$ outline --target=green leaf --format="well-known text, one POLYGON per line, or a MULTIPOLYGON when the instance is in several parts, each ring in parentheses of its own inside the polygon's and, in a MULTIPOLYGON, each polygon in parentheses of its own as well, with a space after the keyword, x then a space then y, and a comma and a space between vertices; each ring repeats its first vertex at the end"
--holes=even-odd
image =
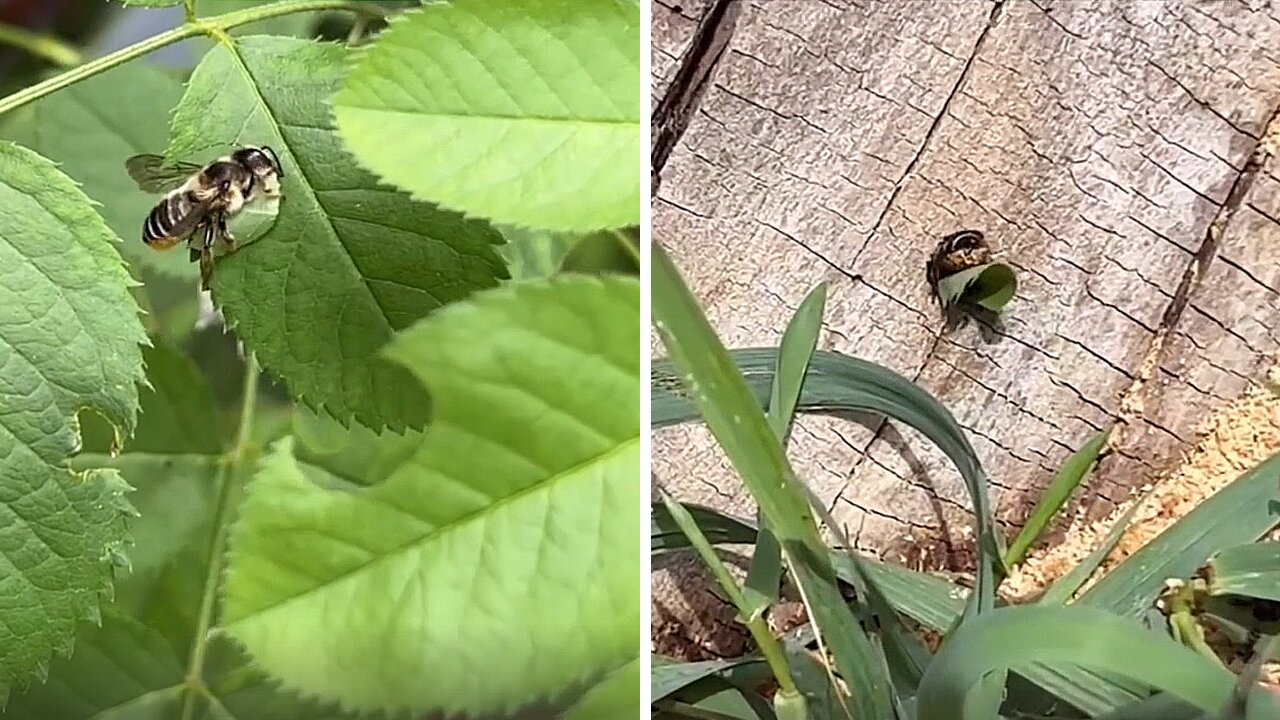
MULTIPOLYGON (((1051 662, 1078 665, 1130 677, 1177 696, 1205 711, 1220 710, 1232 693, 1234 676, 1224 667, 1163 636, 1151 632, 1134 621, 1084 606, 1060 607, 1029 605, 998 609, 962 625, 943 646, 923 676, 918 699, 919 720, 987 719, 973 712, 966 700, 988 672, 1033 662, 1051 662)), ((1280 708, 1273 699, 1271 707, 1280 708)))
POLYGON ((116 581, 115 606, 163 632, 180 656, 187 654, 198 608, 223 466, 220 456, 224 439, 215 422, 216 413, 209 387, 189 357, 158 340, 154 347, 144 349, 148 386, 141 391, 138 429, 119 455, 109 455, 110 433, 99 430, 96 422, 86 422, 85 451, 71 459, 75 470, 112 468, 134 489, 129 498, 138 515, 130 523, 131 544, 126 553, 130 571, 116 581), (188 581, 194 589, 180 587, 188 581))
POLYGON ((634 279, 566 277, 535 283, 514 283, 452 306, 404 333, 388 350, 432 391, 433 421, 418 453, 378 486, 359 492, 328 491, 308 482, 285 440, 267 457, 254 480, 232 536, 224 625, 264 668, 290 688, 360 708, 476 715, 503 713, 533 703, 572 704, 584 689, 635 659, 639 651, 639 284, 634 279))
POLYGON ((1280 602, 1280 542, 1268 541, 1241 545, 1221 551, 1211 559, 1208 565, 1209 592, 1214 595, 1233 595, 1265 599, 1280 602))
POLYGON ((82 625, 74 655, 54 662, 49 683, 36 686, 14 698, 4 712, 5 720, 170 720, 177 717, 184 670, 173 651, 158 633, 115 609, 107 609, 100 627, 82 625))
MULTIPOLYGON (((784 332, 778 355, 778 361, 771 387, 767 418, 770 427, 785 449, 802 385, 820 333, 827 292, 825 283, 820 283, 803 300, 784 332)), ((753 552, 744 590, 752 605, 751 612, 758 612, 777 600, 782 575, 781 548, 777 539, 762 522, 762 527, 753 552)))
POLYGON ((889 683, 865 633, 842 600, 828 556, 798 479, 786 459, 779 439, 772 433, 760 405, 664 250, 656 242, 651 250, 654 261, 652 291, 654 323, 687 388, 691 388, 702 417, 760 507, 761 516, 780 541, 784 558, 803 596, 822 648, 832 654, 836 668, 848 684, 854 718, 886 718, 893 712, 889 683))
MULTIPOLYGON (((924 389, 892 370, 860 359, 829 351, 814 352, 802 387, 798 408, 802 412, 871 411, 898 420, 918 430, 942 450, 955 465, 964 479, 974 507, 980 559, 976 592, 970 599, 969 612, 994 607, 995 574, 1001 567, 1000 543, 986 489, 987 479, 974 450, 952 414, 924 389)), ((657 429, 697 418, 697 410, 686 396, 669 362, 655 361, 652 368, 651 395, 651 426, 657 429)), ((762 407, 768 400, 778 351, 772 347, 731 350, 730 357, 744 377, 752 394, 762 407)))
POLYGON ((431 4, 391 25, 362 56, 333 104, 339 127, 360 162, 390 183, 444 206, 504 223, 554 230, 585 231, 640 223, 640 5, 632 0, 568 3, 557 0, 457 0, 431 4))
POLYGON ((638 276, 640 271, 639 227, 631 227, 624 230, 613 229, 594 232, 581 237, 564 258, 560 268, 562 272, 573 272, 591 274, 623 273, 638 276))
POLYGON ((76 84, 40 100, 14 124, 5 126, 5 134, 59 164, 60 169, 81 185, 81 189, 96 202, 105 222, 124 241, 119 249, 131 265, 173 277, 194 279, 198 272, 183 251, 160 252, 146 247, 141 240, 143 222, 160 197, 141 191, 125 171, 125 159, 136 154, 161 152, 167 140, 169 114, 182 96, 182 84, 176 76, 146 62, 131 62, 76 84))
POLYGON ((1152 604, 1168 578, 1188 578, 1214 554, 1232 546, 1254 541, 1280 523, 1280 517, 1273 513, 1268 503, 1277 497, 1277 485, 1280 481, 1280 454, 1276 454, 1215 493, 1113 569, 1082 595, 1078 602, 1126 616, 1138 617, 1152 604))
POLYGON ((182 4, 184 0, 121 0, 124 6, 130 6, 156 8, 160 8, 177 6, 182 4))
POLYGON ((990 263, 968 269, 941 279, 938 284, 939 296, 944 307, 960 302, 975 305, 997 313, 1016 295, 1017 283, 1016 276, 1012 268, 1002 263, 990 263))
POLYGON ((1026 554, 1093 468, 1110 434, 1108 430, 1098 433, 1064 462, 1049 485, 1044 491, 1013 542, 1009 546, 1004 557, 1006 567, 1012 567, 1022 562, 1026 554))
POLYGON ((656 703, 689 686, 705 678, 717 675, 736 667, 755 664, 764 665, 764 661, 758 656, 747 656, 731 659, 694 662, 685 662, 669 661, 659 656, 653 656, 650 675, 651 699, 656 703))
POLYGON ((390 432, 377 433, 354 422, 347 428, 326 416, 316 414, 303 408, 297 408, 293 418, 294 455, 311 481, 321 486, 350 489, 375 485, 383 481, 416 452, 422 442, 423 432, 409 429, 402 434, 390 432))
POLYGON ((13 684, 24 684, 33 673, 41 673, 53 652, 68 653, 76 621, 97 616, 99 597, 110 591, 112 558, 125 540, 123 485, 115 471, 71 472, 65 462, 80 442, 76 412, 90 407, 126 435, 133 430, 142 373, 141 343, 147 342, 128 288, 131 282, 113 245, 117 240, 73 182, 37 153, 5 142, 0 145, 0 269, 0 463, 0 618, 0 705, 13 684))
POLYGON ((640 715, 640 705, 641 665, 638 657, 610 674, 605 679, 590 690, 576 703, 564 713, 563 720, 597 720, 603 718, 634 718, 638 719, 640 715))
POLYGON ((499 249, 507 262, 512 278, 518 280, 545 278, 557 273, 563 261, 579 240, 579 236, 575 234, 526 229, 517 227, 504 227, 500 229, 508 242, 499 249))
POLYGON ((394 334, 443 305, 495 284, 506 273, 492 245, 502 239, 488 224, 461 218, 382 187, 374 177, 358 169, 333 128, 327 100, 341 83, 348 54, 339 46, 285 38, 249 37, 211 51, 197 67, 175 116, 168 157, 203 160, 225 151, 228 145, 265 144, 277 151, 284 168, 279 216, 266 236, 217 261, 213 297, 241 338, 267 369, 284 380, 292 394, 342 420, 353 417, 371 429, 421 427, 430 409, 424 391, 405 371, 376 356, 394 334))
MULTIPOLYGON (((711 508, 687 503, 681 503, 693 518, 696 525, 712 544, 749 544, 756 542, 757 532, 755 527, 741 520, 731 517, 711 508)), ((659 502, 651 505, 651 553, 656 554, 690 548, 690 541, 675 523, 665 505, 659 502)))

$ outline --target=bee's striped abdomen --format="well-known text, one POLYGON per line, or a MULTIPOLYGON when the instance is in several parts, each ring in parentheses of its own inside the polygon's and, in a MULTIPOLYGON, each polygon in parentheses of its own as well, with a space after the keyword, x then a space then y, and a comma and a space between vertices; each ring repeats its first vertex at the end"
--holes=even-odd
POLYGON ((152 210, 144 223, 142 239, 145 244, 156 249, 167 249, 184 240, 189 233, 174 232, 194 206, 187 192, 178 191, 165 196, 152 210))

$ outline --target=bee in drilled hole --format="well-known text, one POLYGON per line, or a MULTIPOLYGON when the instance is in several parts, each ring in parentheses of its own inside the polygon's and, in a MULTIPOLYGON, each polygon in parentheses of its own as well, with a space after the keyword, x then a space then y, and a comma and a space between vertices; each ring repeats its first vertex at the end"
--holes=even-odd
POLYGON ((968 269, 989 263, 991 259, 991 251, 982 232, 975 230, 963 230, 945 236, 935 249, 926 265, 926 275, 931 294, 935 302, 941 303, 939 284, 943 279, 968 269))

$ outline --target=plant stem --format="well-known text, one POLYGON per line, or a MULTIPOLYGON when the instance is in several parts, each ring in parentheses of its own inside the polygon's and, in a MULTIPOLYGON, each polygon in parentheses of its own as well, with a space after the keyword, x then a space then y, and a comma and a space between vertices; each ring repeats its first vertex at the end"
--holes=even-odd
POLYGON ((686 508, 659 488, 659 493, 673 520, 686 536, 707 567, 739 612, 740 619, 746 626, 779 685, 779 692, 790 697, 799 696, 783 648, 768 626, 762 611, 753 612, 748 600, 686 508))
POLYGON ((240 419, 234 444, 226 457, 223 469, 219 476, 220 487, 218 503, 214 518, 215 530, 210 545, 206 578, 204 584, 201 605, 185 678, 181 720, 191 720, 194 716, 197 695, 204 690, 203 674, 209 633, 212 626, 230 519, 232 500, 253 465, 252 428, 256 403, 260 370, 255 357, 250 354, 246 360, 240 419))
POLYGON ((19 48, 37 57, 63 67, 74 67, 83 61, 81 54, 77 49, 53 35, 35 32, 8 24, 0 23, 0 43, 19 48))
POLYGON ((247 8, 208 18, 195 20, 64 72, 54 77, 9 95, 0 100, 0 115, 45 96, 163 47, 199 35, 215 35, 228 29, 274 17, 302 12, 337 10, 382 17, 383 13, 377 6, 350 0, 286 0, 272 4, 247 8))

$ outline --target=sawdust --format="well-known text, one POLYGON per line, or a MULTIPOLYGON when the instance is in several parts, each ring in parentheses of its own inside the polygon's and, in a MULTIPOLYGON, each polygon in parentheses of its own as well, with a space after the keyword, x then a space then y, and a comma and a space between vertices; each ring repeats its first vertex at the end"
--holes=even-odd
MULTIPOLYGON (((1210 417, 1202 429, 1203 437, 1179 467, 1151 487, 1145 487, 1128 503, 1119 507, 1110 517, 1098 522, 1086 522, 1081 514, 1072 522, 1061 544, 1032 551, 1025 563, 1017 567, 1002 586, 1002 595, 1011 602, 1027 601, 1078 564, 1101 543, 1108 531, 1134 501, 1142 503, 1131 519, 1130 526, 1094 577, 1099 577, 1148 542, 1215 492, 1280 450, 1280 397, 1270 388, 1254 388, 1210 417)), ((1280 374, 1274 369, 1268 377, 1268 385, 1280 385, 1280 374)))
MULTIPOLYGON (((1144 487, 1133 500, 1120 506, 1109 518, 1089 524, 1079 514, 1059 545, 1035 549, 1001 587, 1001 595, 1011 602, 1027 601, 1077 565, 1097 547, 1115 522, 1133 502, 1143 502, 1130 521, 1129 528, 1093 578, 1097 578, 1141 547, 1222 487, 1280 450, 1280 399, 1271 388, 1253 388, 1209 419, 1202 429, 1203 437, 1178 468, 1151 487, 1144 487)), ((1268 384, 1280 384, 1280 375, 1273 369, 1268 384)))

